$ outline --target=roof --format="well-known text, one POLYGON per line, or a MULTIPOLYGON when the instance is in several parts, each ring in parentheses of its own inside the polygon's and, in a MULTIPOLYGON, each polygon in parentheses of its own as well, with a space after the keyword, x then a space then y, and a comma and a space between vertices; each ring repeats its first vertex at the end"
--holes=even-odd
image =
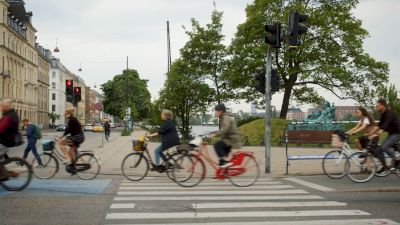
POLYGON ((19 20, 23 22, 31 25, 31 22, 32 12, 27 12, 25 8, 25 2, 22 0, 7 0, 8 4, 9 2, 9 7, 8 9, 11 13, 13 15, 19 20))

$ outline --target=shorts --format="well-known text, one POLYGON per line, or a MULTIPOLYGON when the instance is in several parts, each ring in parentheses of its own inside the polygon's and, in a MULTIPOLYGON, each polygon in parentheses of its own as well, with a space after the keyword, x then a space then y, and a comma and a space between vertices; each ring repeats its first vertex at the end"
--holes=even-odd
POLYGON ((83 134, 79 134, 79 135, 72 136, 68 136, 67 139, 72 142, 72 143, 75 147, 79 147, 81 143, 82 144, 83 143, 85 139, 83 134))
POLYGON ((368 138, 369 137, 364 135, 358 138, 358 139, 362 148, 365 149, 369 147, 369 146, 376 147, 378 143, 379 138, 378 137, 374 138, 371 140, 368 138))

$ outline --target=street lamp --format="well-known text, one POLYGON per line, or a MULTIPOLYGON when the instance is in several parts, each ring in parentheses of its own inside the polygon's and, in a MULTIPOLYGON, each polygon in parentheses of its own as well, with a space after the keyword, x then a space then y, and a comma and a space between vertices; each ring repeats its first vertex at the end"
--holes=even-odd
POLYGON ((61 52, 60 51, 58 47, 58 41, 56 38, 56 46, 54 50, 55 53, 61 52))

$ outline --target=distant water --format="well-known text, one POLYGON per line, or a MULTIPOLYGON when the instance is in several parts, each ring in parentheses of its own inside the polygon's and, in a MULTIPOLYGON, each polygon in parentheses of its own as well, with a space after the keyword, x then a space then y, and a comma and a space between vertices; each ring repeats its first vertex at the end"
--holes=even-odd
POLYGON ((199 125, 194 125, 193 127, 192 125, 192 130, 191 134, 194 136, 196 136, 210 132, 215 131, 217 131, 219 129, 218 125, 207 125, 203 126, 199 125))

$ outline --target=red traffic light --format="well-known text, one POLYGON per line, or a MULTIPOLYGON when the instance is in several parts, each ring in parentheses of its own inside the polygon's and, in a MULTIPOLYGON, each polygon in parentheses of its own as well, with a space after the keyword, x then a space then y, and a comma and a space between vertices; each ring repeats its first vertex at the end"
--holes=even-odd
POLYGON ((66 80, 66 85, 67 87, 71 87, 73 84, 71 80, 66 80))
POLYGON ((75 87, 74 89, 74 93, 80 93, 81 89, 80 87, 75 87))

